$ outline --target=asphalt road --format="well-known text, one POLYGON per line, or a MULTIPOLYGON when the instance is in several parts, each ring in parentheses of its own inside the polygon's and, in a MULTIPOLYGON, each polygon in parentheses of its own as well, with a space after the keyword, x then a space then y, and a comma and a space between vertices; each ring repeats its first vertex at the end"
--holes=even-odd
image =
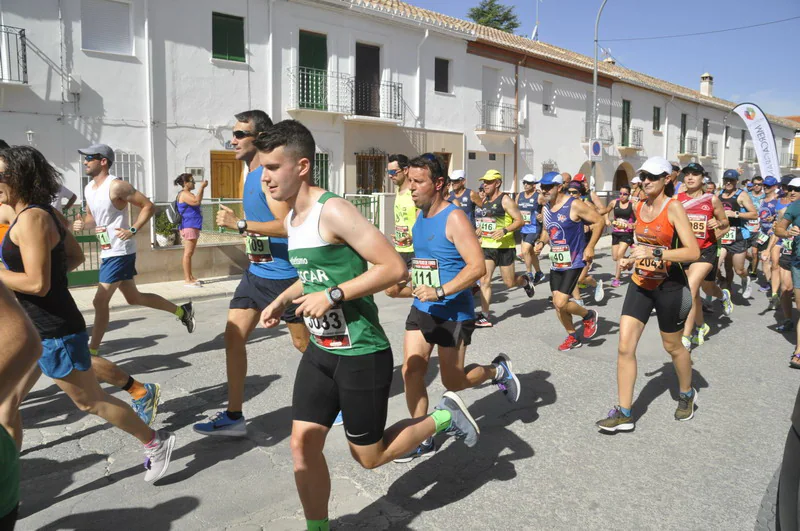
MULTIPOLYGON (((566 353, 555 350, 565 335, 548 303, 549 288, 545 282, 529 300, 521 289, 497 291, 493 308, 499 322, 493 329, 476 330, 467 360, 489 363, 500 351, 510 355, 523 386, 520 402, 511 407, 492 385, 460 393, 483 430, 479 444, 471 450, 458 441, 443 439, 443 448, 431 459, 367 471, 351 459, 341 428, 332 430, 326 454, 333 479, 331 518, 335 529, 753 529, 760 501, 779 462, 800 373, 787 367, 794 337, 774 332, 776 320, 761 293, 748 303, 735 296, 737 307, 729 320, 717 305, 709 320, 713 331, 707 343, 694 351, 694 384, 699 391, 699 407, 693 421, 680 423, 673 420, 678 385, 667 354, 661 348, 655 319, 647 326, 638 351, 639 368, 634 413, 638 419, 636 432, 610 436, 598 433, 593 424, 616 403, 616 352, 619 314, 626 286, 608 290, 606 301, 597 306, 587 293, 586 302, 601 312, 599 335, 580 349, 566 353)), ((227 299, 197 302, 198 329, 190 336, 177 322, 152 310, 115 311, 103 349, 112 360, 142 380, 162 384, 162 402, 156 426, 177 432, 178 441, 169 474, 155 485, 144 483, 141 448, 133 438, 77 411, 47 378, 41 379, 24 404, 25 440, 22 461, 22 502, 18 529, 237 529, 298 530, 306 528, 293 480, 289 441, 292 389, 298 360, 285 329, 255 331, 249 347, 246 413, 250 434, 243 440, 203 439, 190 426, 225 406, 224 330, 227 299)), ((396 370, 388 422, 407 417, 400 373, 403 328, 410 301, 378 297, 382 320, 395 350, 396 370)), ((429 374, 431 403, 443 392, 434 358, 429 374)), ((599 277, 609 279, 613 264, 607 256, 600 259, 599 277)))

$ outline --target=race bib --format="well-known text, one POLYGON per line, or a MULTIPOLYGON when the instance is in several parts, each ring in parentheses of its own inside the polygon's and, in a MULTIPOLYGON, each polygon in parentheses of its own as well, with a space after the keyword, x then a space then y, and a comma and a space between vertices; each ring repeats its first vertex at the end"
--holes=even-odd
POLYGON ((551 262, 551 267, 555 269, 564 269, 572 267, 572 259, 569 246, 565 245, 551 245, 551 249, 549 253, 549 257, 551 262))
POLYGON ((259 263, 272 262, 273 260, 271 253, 269 241, 269 237, 251 233, 248 233, 245 240, 246 247, 246 251, 248 258, 251 263, 259 263))
POLYGON ((760 228, 760 219, 756 219, 754 220, 749 220, 746 225, 750 231, 751 232, 753 233, 757 232, 760 228))
POLYGON ((704 240, 707 239, 707 228, 708 216, 701 214, 693 214, 689 213, 688 216, 691 226, 693 232, 696 238, 700 240, 704 240))
POLYGON ((410 235, 410 230, 408 226, 395 226, 395 238, 397 242, 409 237, 410 235))
POLYGON ((783 240, 782 245, 782 254, 787 255, 791 255, 793 250, 793 240, 792 238, 788 238, 783 240))
POLYGON ((763 244, 767 242, 769 238, 769 235, 765 233, 761 232, 760 232, 757 237, 757 241, 759 244, 763 244))
POLYGON ((350 335, 342 308, 332 308, 320 318, 304 317, 305 323, 311 335, 319 346, 330 349, 342 349, 351 347, 350 335))
POLYGON ((531 223, 531 212, 529 211, 521 211, 523 221, 524 221, 526 225, 531 223))
POLYGON ((722 236, 721 243, 724 245, 728 245, 734 243, 736 240, 736 233, 737 227, 732 227, 722 236))
POLYGON ((112 249, 111 243, 107 228, 105 227, 96 227, 95 230, 97 239, 103 251, 112 249))
MULTIPOLYGON (((653 258, 644 258, 636 261, 635 267, 635 271, 641 278, 649 280, 664 280, 668 277, 667 268, 667 263, 666 261, 653 258)), ((669 248, 663 246, 656 246, 639 243, 639 244, 652 249, 660 248, 663 252, 669 248)))
POLYGON ((441 287, 439 272, 438 260, 434 259, 428 259, 412 258, 412 286, 428 286, 436 288, 441 287))
POLYGON ((478 218, 478 226, 481 232, 481 236, 485 238, 490 237, 491 233, 497 230, 497 224, 494 218, 478 218))

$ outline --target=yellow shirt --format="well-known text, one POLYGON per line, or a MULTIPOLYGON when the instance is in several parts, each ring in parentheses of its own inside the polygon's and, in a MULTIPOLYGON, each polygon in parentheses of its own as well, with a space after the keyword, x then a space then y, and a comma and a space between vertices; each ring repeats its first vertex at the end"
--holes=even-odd
POLYGON ((494 201, 485 201, 482 210, 483 214, 476 217, 476 222, 481 230, 481 244, 482 248, 497 249, 515 248, 514 232, 509 232, 499 240, 490 237, 489 235, 496 230, 501 230, 513 223, 513 218, 507 213, 502 205, 502 201, 505 195, 502 192, 494 201))
MULTIPOLYGON (((412 233, 412 229, 417 217, 417 209, 412 198, 410 188, 402 192, 397 192, 394 205, 395 227, 395 238, 399 240, 405 237, 413 237, 412 233)), ((408 253, 413 252, 413 244, 406 246, 395 246, 396 251, 403 253, 408 253)))

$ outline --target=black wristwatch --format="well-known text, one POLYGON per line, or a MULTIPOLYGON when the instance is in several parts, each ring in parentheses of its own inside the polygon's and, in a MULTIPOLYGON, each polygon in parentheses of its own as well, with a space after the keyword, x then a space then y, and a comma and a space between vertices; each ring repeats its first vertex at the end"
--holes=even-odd
POLYGON ((132 234, 135 234, 139 231, 133 226, 131 226, 130 229, 129 229, 132 234))
POLYGON ((655 258, 660 260, 662 258, 663 254, 663 249, 659 248, 654 248, 652 252, 654 257, 655 258))
POLYGON ((509 231, 508 232, 507 228, 502 228, 502 231, 504 235, 507 235, 509 231))
POLYGON ((328 294, 333 305, 337 306, 343 302, 344 298, 344 294, 341 288, 335 286, 328 289, 328 294))
POLYGON ((440 286, 435 289, 436 294, 437 298, 439 301, 443 300, 446 296, 443 287, 440 286))
POLYGON ((244 233, 247 229, 247 221, 244 219, 237 221, 237 228, 240 234, 244 234, 244 233))

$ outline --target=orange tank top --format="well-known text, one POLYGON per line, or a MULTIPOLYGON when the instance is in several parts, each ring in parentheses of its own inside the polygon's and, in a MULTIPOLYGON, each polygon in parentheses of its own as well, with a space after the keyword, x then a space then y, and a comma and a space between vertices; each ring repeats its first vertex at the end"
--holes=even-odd
MULTIPOLYGON (((664 202, 661 210, 653 220, 648 222, 642 219, 641 210, 646 202, 640 201, 636 209, 636 217, 635 230, 636 244, 664 250, 675 248, 675 241, 676 235, 674 227, 669 221, 668 212, 668 204, 676 199, 669 199, 664 202)), ((669 277, 670 262, 651 258, 636 260, 632 279, 637 285, 645 289, 651 290, 656 288, 669 277)))

